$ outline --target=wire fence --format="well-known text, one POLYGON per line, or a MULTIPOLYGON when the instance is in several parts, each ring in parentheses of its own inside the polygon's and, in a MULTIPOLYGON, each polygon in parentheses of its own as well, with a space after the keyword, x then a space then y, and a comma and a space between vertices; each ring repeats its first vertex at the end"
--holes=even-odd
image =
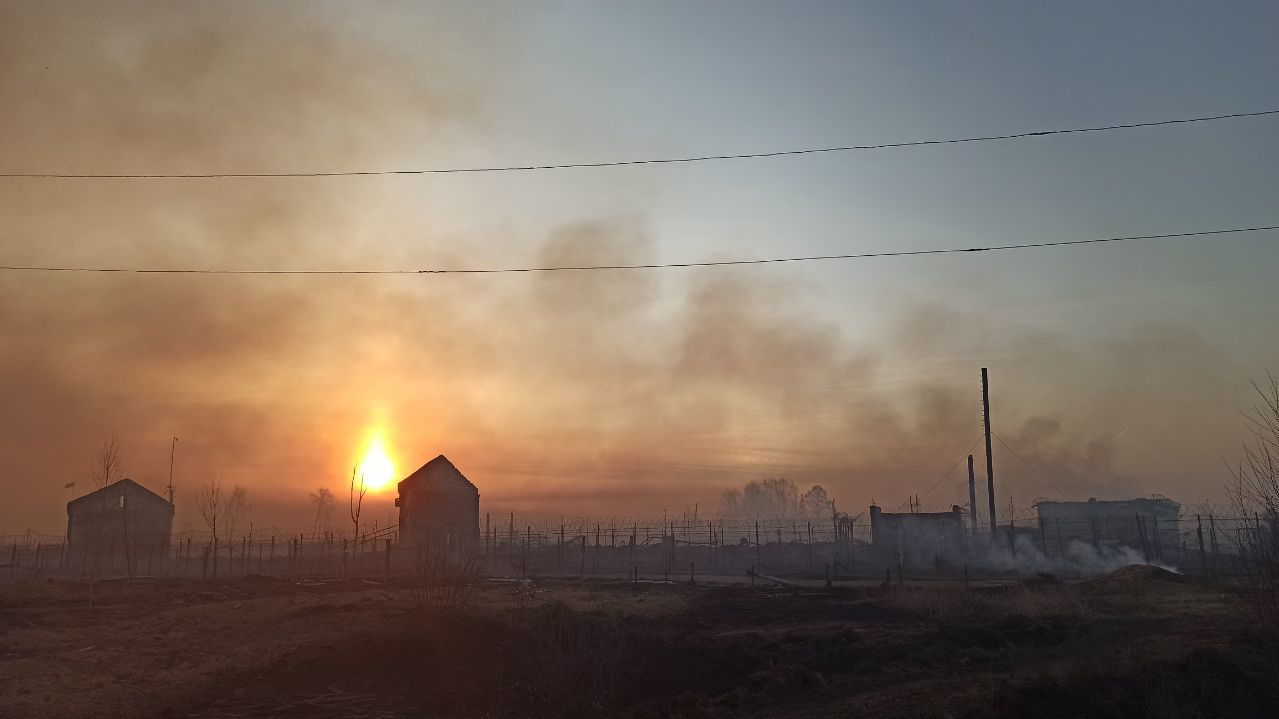
MULTIPOLYGON (((877 522, 861 517, 727 519, 590 517, 520 519, 510 513, 497 522, 488 514, 473 534, 443 538, 452 554, 468 554, 487 576, 523 576, 546 575, 676 579, 766 572, 777 576, 841 578, 926 577, 949 578, 1043 571, 1083 575, 1123 563, 1153 563, 1191 574, 1230 576, 1240 573, 1241 554, 1263 537, 1274 537, 1274 522, 1260 517, 1181 516, 1174 519, 1147 516, 1009 521, 994 528, 973 526, 959 513, 885 515, 877 522)), ((215 538, 207 532, 182 532, 163 544, 105 542, 85 547, 67 543, 61 536, 29 532, 0 535, 0 579, 142 577, 214 578, 254 575, 325 578, 410 576, 422 566, 424 548, 401 542, 397 525, 356 534, 339 530, 294 531, 270 528, 215 538)))

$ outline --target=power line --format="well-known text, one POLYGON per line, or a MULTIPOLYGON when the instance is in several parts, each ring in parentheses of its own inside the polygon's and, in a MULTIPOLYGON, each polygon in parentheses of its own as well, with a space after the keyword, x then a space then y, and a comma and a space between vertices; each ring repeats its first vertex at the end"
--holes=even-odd
POLYGON ((1279 114, 1279 108, 1259 111, 1087 127, 1044 130, 1015 133, 862 145, 853 145, 748 153, 704 155, 681 157, 552 164, 385 170, 311 172, 205 173, 158 173, 142 174, 120 173, 0 173, 1 178, 52 179, 208 179, 231 178, 286 178, 415 175, 515 172, 669 164, 681 164, 714 161, 757 159, 816 154, 1000 141, 1059 135, 1089 133, 1185 124, 1274 115, 1279 114))
POLYGON ((1201 231, 988 246, 965 248, 943 248, 846 254, 693 262, 613 265, 576 265, 529 267, 436 269, 349 269, 329 270, 307 269, 216 269, 14 265, 0 266, 0 271, 30 272, 172 274, 229 275, 420 275, 530 273, 620 270, 646 270, 768 264, 952 254, 1073 246, 1146 240, 1154 240, 1261 232, 1279 230, 1279 225, 1201 231))
POLYGON ((1003 446, 1028 468, 1042 479, 1054 490, 1064 497, 1068 496, 1063 492, 1045 475, 1033 466, 1019 454, 1014 450, 1000 437, 992 432, 992 434, 997 440, 1003 446))
MULTIPOLYGON (((981 440, 981 435, 972 444, 968 450, 941 477, 922 495, 920 495, 920 501, 926 498, 943 483, 946 478, 950 476, 955 470, 973 450, 981 440)), ((897 510, 907 504, 909 500, 898 505, 897 510)))

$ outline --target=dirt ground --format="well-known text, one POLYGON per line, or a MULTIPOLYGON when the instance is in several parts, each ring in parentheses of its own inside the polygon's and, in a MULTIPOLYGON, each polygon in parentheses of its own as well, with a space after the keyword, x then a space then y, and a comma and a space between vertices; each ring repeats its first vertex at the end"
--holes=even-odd
POLYGON ((406 582, 302 581, 257 577, 226 581, 140 580, 83 584, 49 580, 0 586, 0 717, 197 717, 390 718, 409 717, 1217 717, 1274 716, 1279 647, 1249 621, 1245 605, 1230 590, 1189 582, 1152 568, 1134 567, 1082 584, 1037 583, 993 589, 927 588, 822 589, 613 582, 539 581, 521 591, 511 582, 483 582, 460 607, 441 607, 406 582))

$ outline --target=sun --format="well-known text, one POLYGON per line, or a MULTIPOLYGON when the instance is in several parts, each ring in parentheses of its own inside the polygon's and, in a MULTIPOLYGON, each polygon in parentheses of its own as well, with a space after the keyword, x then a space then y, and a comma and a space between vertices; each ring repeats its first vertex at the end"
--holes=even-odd
POLYGON ((366 451, 357 468, 357 473, 361 475, 366 486, 370 491, 379 491, 387 487, 394 478, 394 467, 392 461, 385 451, 382 440, 378 437, 374 437, 370 442, 366 451))

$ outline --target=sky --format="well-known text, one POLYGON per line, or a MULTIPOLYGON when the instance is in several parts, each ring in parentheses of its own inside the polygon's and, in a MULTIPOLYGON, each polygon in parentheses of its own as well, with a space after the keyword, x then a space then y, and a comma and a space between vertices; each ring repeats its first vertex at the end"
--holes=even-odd
MULTIPOLYGON (((631 516, 714 508, 723 490, 769 476, 822 485, 851 514, 874 501, 891 508, 917 493, 933 509, 967 501, 961 461, 981 434, 979 368, 990 367, 998 504, 1025 510, 1034 500, 1164 494, 1188 505, 1221 499, 1227 464, 1237 454, 1253 379, 1279 369, 1277 234, 1260 233, 1055 249, 740 267, 546 274, 410 276, 218 276, 0 272, 0 463, 0 532, 62 532, 66 501, 89 490, 94 448, 115 434, 128 476, 158 491, 168 482, 170 439, 176 435, 177 530, 199 527, 193 495, 210 481, 246 487, 258 526, 310 526, 307 494, 324 485, 344 499, 352 467, 377 438, 401 477, 442 452, 479 486, 484 513, 631 516)), ((901 142, 1279 109, 1279 49, 1271 36, 1279 11, 1272 3, 1059 3, 629 3, 15 2, 0 2, 0 173, 172 173, 321 172, 584 162, 901 142)), ((479 268, 564 264, 676 262, 961 247, 1278 225, 1279 123, 1275 116, 1025 140, 705 163, 508 173, 252 179, 0 179, 0 264, 158 268, 313 269, 479 268)), ((393 522, 390 490, 372 495, 373 517, 393 522)))

